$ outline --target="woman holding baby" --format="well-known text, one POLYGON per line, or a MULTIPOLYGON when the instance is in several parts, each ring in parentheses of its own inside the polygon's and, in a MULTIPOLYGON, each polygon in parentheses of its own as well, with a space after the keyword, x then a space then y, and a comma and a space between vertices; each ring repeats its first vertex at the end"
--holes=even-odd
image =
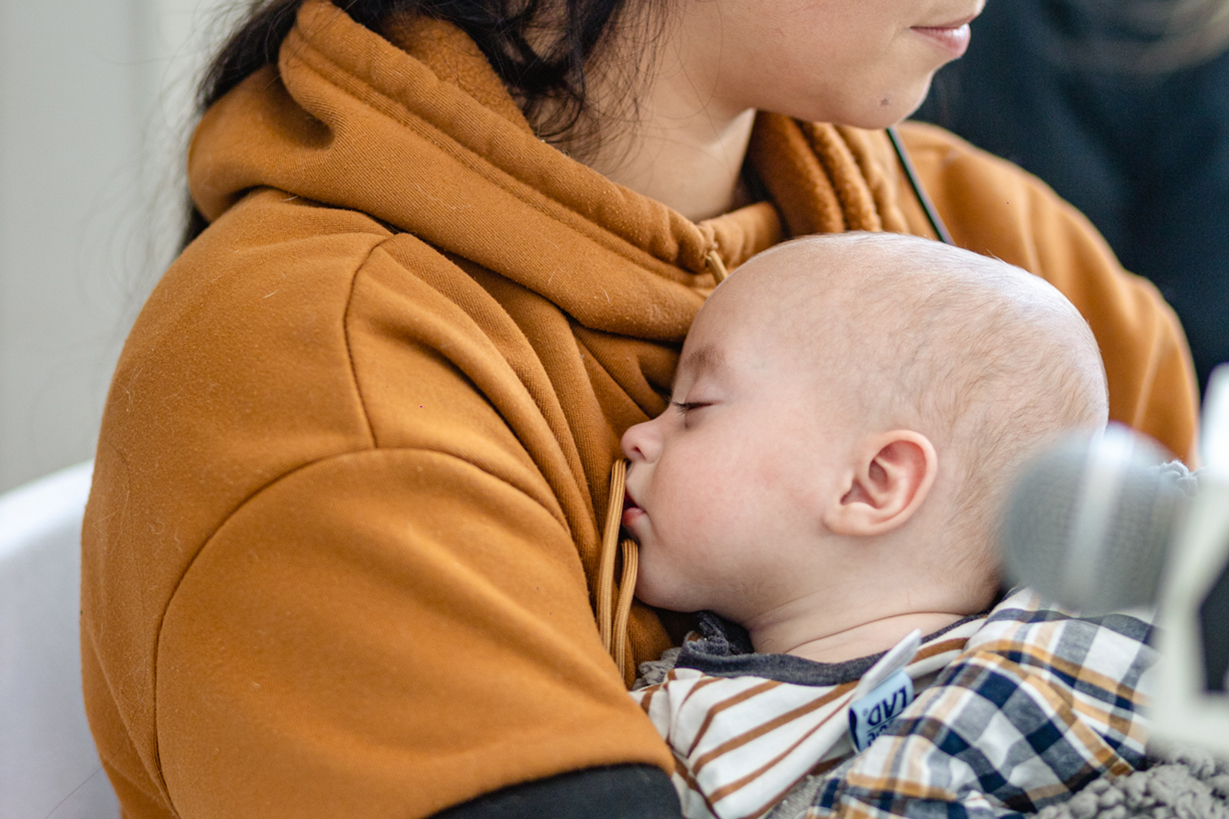
MULTIPOLYGON (((664 410, 681 339, 710 289, 748 257, 794 235, 857 230, 936 235, 883 130, 918 106, 936 69, 962 53, 981 0, 567 0, 513 3, 490 0, 278 0, 258 4, 207 76, 187 169, 193 207, 187 246, 149 300, 123 351, 107 406, 84 533, 82 635, 87 708, 105 766, 128 817, 425 816, 676 816, 668 748, 624 691, 635 662, 655 658, 673 641, 657 611, 637 604, 628 623, 629 656, 622 671, 609 661, 593 619, 608 472, 625 429, 664 410)), ((907 125, 900 130, 921 181, 958 245, 1017 264, 1053 282, 1088 318, 1106 359, 1111 416, 1152 434, 1181 454, 1192 447, 1195 399, 1189 356, 1177 321, 1149 285, 1124 273, 1084 220, 1034 180, 935 129, 907 125)))

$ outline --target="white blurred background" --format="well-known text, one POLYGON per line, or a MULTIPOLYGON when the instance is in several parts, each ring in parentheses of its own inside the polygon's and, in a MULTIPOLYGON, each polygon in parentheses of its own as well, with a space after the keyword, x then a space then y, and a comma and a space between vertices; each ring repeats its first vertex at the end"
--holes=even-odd
POLYGON ((0 492, 62 467, 93 457, 98 425, 112 369, 124 337, 143 300, 174 252, 183 192, 182 169, 194 82, 211 49, 242 4, 231 0, 0 0, 0 492))

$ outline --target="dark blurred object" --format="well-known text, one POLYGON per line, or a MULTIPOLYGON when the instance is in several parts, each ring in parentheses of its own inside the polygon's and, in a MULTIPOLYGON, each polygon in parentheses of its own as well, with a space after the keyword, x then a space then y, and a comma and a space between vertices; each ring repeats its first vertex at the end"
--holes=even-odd
POLYGON ((1128 269, 1150 278, 1180 314, 1203 386, 1213 365, 1229 359, 1229 51, 1229 0, 992 0, 973 26, 972 44, 965 57, 940 71, 932 94, 915 118, 939 124, 1038 175, 1094 222, 1128 269))

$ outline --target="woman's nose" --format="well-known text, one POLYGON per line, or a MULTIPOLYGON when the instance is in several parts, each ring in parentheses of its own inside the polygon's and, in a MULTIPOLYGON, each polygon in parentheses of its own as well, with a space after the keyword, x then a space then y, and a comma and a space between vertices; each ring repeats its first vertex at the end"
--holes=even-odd
POLYGON ((655 421, 646 421, 631 427, 623 434, 621 441, 622 451, 627 458, 633 462, 641 461, 650 462, 654 461, 660 453, 660 438, 655 429, 655 421))

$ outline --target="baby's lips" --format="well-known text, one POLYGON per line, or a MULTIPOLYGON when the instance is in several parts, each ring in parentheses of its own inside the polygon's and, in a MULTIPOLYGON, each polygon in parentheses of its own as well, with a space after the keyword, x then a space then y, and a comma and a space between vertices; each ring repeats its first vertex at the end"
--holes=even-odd
POLYGON ((631 522, 640 516, 645 514, 643 509, 639 507, 629 493, 625 493, 622 517, 622 522, 624 526, 631 527, 631 522))

